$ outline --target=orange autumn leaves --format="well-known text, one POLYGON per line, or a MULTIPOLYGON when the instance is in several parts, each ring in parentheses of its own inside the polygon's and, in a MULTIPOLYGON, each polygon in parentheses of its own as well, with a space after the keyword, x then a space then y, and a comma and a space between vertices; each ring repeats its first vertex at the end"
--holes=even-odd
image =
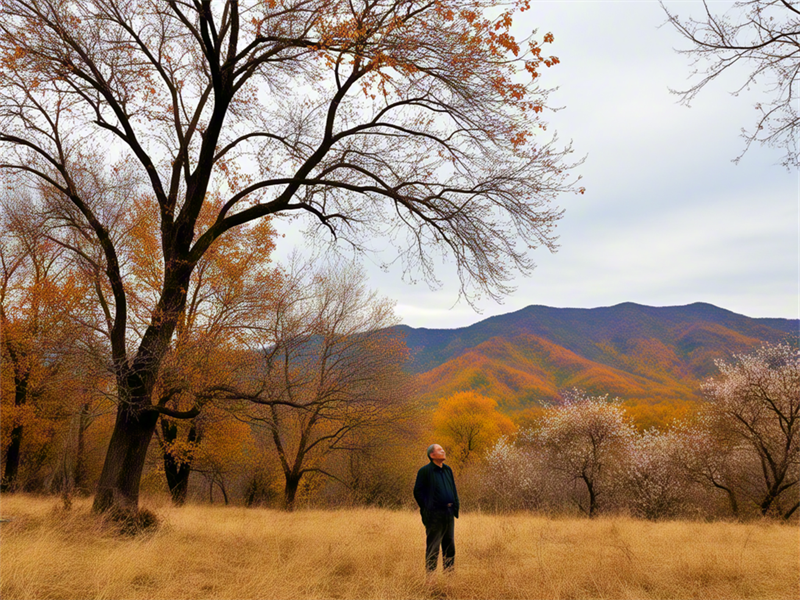
MULTIPOLYGON (((530 8, 528 0, 501 3, 473 0, 438 0, 431 5, 414 2, 399 2, 388 11, 380 7, 357 9, 345 2, 329 2, 327 8, 314 16, 314 29, 319 38, 311 47, 320 61, 335 72, 337 87, 341 92, 347 89, 350 80, 344 75, 346 66, 359 76, 358 84, 365 99, 379 102, 374 109, 379 110, 406 96, 420 84, 425 76, 441 74, 438 84, 445 83, 437 94, 444 93, 436 102, 444 102, 447 94, 474 96, 471 102, 483 96, 507 117, 497 121, 492 135, 509 142, 514 150, 522 149, 529 140, 532 127, 546 128, 533 116, 544 111, 543 91, 534 85, 543 70, 561 63, 558 57, 544 54, 542 49, 556 39, 550 31, 538 39, 531 34, 525 49, 511 32, 517 16, 530 8), (461 90, 447 80, 468 85, 471 91, 461 90), (534 113, 520 120, 516 117, 526 113, 534 113)), ((262 17, 251 20, 257 36, 273 16, 268 8, 262 17)), ((414 93, 421 101, 432 91, 414 93)))
POLYGON ((511 435, 516 428, 509 418, 498 411, 496 401, 492 399, 474 392, 468 391, 455 394, 440 401, 432 420, 436 442, 443 446, 451 459, 461 466, 482 457, 501 435, 511 435))
POLYGON ((77 366, 71 351, 76 342, 90 345, 80 338, 78 323, 82 317, 83 299, 90 290, 69 267, 64 248, 53 242, 45 225, 45 219, 27 206, 25 196, 10 194, 0 209, 0 373, 1 396, 0 441, 4 452, 2 491, 13 490, 37 478, 38 465, 45 460, 56 433, 56 421, 75 415, 86 400, 79 376, 92 377, 91 367, 77 366), (26 461, 32 464, 19 476, 26 461))
POLYGON ((461 391, 470 390, 497 400, 501 410, 518 422, 530 420, 529 412, 558 398, 560 390, 576 387, 598 395, 606 393, 623 398, 626 410, 640 428, 665 427, 674 419, 690 417, 700 402, 699 381, 687 372, 687 365, 674 357, 674 350, 655 340, 630 340, 633 350, 624 354, 607 344, 598 343, 597 348, 603 351, 604 358, 592 360, 543 337, 527 334, 497 336, 483 342, 455 357, 420 375, 420 384, 424 398, 435 400, 461 391))

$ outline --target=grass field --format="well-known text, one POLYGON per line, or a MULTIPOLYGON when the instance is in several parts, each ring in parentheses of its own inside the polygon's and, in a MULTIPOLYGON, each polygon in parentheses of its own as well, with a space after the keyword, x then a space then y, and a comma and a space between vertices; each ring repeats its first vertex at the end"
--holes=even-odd
POLYGON ((71 511, 63 511, 57 499, 18 495, 0 498, 0 517, 13 519, 0 524, 0 595, 3 599, 164 598, 321 598, 602 598, 617 599, 678 598, 729 599, 744 598, 800 598, 800 528, 771 522, 732 523, 646 522, 626 518, 556 519, 526 514, 505 515, 465 514, 456 523, 456 572, 427 582, 423 570, 424 531, 416 512, 373 509, 305 510, 289 513, 263 509, 190 505, 179 509, 145 500, 144 506, 153 506, 162 523, 156 531, 132 537, 119 536, 111 525, 90 514, 90 500, 76 501, 71 511))

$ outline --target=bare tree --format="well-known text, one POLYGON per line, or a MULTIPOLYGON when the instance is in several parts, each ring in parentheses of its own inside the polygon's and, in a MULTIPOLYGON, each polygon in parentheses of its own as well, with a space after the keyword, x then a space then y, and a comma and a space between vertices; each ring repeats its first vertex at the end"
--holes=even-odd
POLYGON ((293 508, 299 484, 305 474, 318 474, 344 481, 325 466, 330 455, 363 451, 364 445, 372 442, 375 432, 399 426, 413 413, 414 405, 410 376, 402 370, 409 353, 404 342, 390 326, 395 324, 393 305, 366 290, 364 274, 351 265, 343 270, 289 273, 285 291, 276 300, 263 331, 264 361, 261 367, 261 392, 253 397, 249 419, 265 426, 285 477, 284 499, 286 508, 293 508))
POLYGON ((800 155, 798 151, 798 130, 800 126, 800 116, 798 112, 798 74, 800 70, 800 4, 787 0, 739 0, 724 14, 713 13, 706 0, 702 2, 706 13, 699 19, 684 19, 669 10, 661 3, 671 24, 691 43, 690 48, 678 51, 692 57, 693 73, 697 81, 687 90, 674 92, 680 95, 682 102, 688 105, 703 88, 725 72, 741 63, 751 70, 734 94, 755 85, 765 85, 769 97, 755 106, 760 115, 755 127, 741 131, 746 141, 744 151, 736 158, 737 162, 754 141, 786 149, 782 164, 788 168, 800 167, 800 155))
POLYGON ((118 414, 95 499, 95 510, 136 510, 142 468, 159 416, 194 417, 201 409, 173 410, 152 396, 161 364, 186 306, 190 279, 199 261, 218 238, 255 219, 272 214, 306 214, 324 231, 361 249, 375 236, 396 244, 407 270, 435 281, 434 265, 439 254, 452 255, 468 299, 481 291, 496 296, 508 292, 510 277, 533 268, 528 251, 536 247, 555 249, 554 226, 562 212, 550 204, 561 191, 581 191, 570 178, 569 149, 543 134, 547 92, 536 84, 542 69, 559 61, 542 53, 552 34, 519 42, 509 33, 517 5, 484 0, 288 0, 282 1, 6 0, 0 8, 0 167, 24 185, 41 180, 73 208, 75 226, 93 236, 103 253, 95 262, 108 290, 103 305, 118 391, 118 414), (157 258, 163 265, 163 278, 136 336, 130 335, 130 297, 113 218, 142 200, 156 206, 157 258), (197 219, 216 189, 226 192, 208 226, 197 219), (127 168, 133 176, 123 187, 114 178, 127 168))

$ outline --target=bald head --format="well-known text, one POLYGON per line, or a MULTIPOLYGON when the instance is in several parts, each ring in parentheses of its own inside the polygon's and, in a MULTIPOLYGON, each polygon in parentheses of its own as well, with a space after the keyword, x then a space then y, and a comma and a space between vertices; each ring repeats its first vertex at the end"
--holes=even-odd
POLYGON ((428 447, 427 452, 428 458, 438 466, 442 465, 446 459, 446 454, 444 450, 439 444, 433 444, 428 447))

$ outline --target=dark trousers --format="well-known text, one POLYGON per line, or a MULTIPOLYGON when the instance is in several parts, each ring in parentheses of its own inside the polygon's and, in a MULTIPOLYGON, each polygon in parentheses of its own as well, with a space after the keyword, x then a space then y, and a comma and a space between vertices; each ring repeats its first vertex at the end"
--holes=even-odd
POLYGON ((437 511, 429 513, 427 520, 426 531, 426 568, 429 572, 436 571, 440 545, 442 550, 443 562, 444 571, 453 570, 455 551, 454 536, 454 517, 451 511, 441 512, 437 511))

